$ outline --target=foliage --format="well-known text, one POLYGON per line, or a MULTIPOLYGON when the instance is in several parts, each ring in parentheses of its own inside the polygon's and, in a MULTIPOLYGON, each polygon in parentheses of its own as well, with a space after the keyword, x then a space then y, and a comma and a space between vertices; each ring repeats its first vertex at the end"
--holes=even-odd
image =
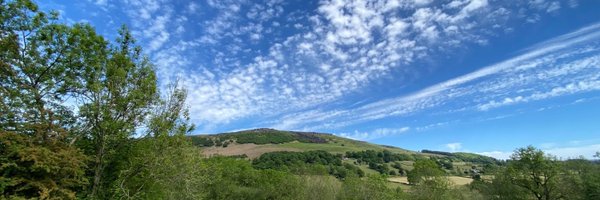
POLYGON ((309 151, 307 152, 272 152, 263 154, 252 162, 254 167, 258 169, 273 169, 293 172, 299 174, 317 174, 324 171, 339 178, 344 178, 351 174, 357 176, 363 176, 364 172, 356 166, 347 163, 343 164, 340 156, 329 153, 325 151, 309 151), (318 170, 318 166, 322 166, 322 170, 318 170))
POLYGON ((479 181, 473 182, 472 187, 478 190, 487 197, 497 199, 596 199, 600 196, 600 175, 600 166, 590 161, 582 159, 574 159, 563 161, 558 161, 554 157, 544 154, 544 152, 531 146, 517 149, 508 162, 507 166, 496 172, 494 177, 491 182, 479 181))
POLYGON ((91 168, 94 175, 91 190, 91 198, 97 197, 106 198, 103 194, 98 194, 113 180, 106 180, 105 177, 111 178, 119 176, 112 170, 105 170, 107 165, 115 165, 111 163, 126 149, 131 137, 135 135, 135 130, 142 124, 145 117, 149 114, 152 106, 156 104, 157 96, 156 78, 152 67, 147 58, 141 56, 141 49, 134 44, 134 40, 125 27, 119 31, 120 36, 117 40, 117 45, 108 50, 107 54, 98 58, 101 62, 85 66, 87 75, 83 80, 85 87, 81 92, 83 104, 79 107, 82 123, 85 131, 81 133, 81 140, 92 147, 89 151, 93 152, 94 159, 91 168))
MULTIPOLYGON (((141 53, 141 48, 135 46, 133 38, 126 28, 120 30, 120 36, 112 46, 101 36, 96 34, 94 28, 86 24, 65 25, 56 22, 57 12, 41 13, 35 4, 27 0, 0 1, 0 42, 2 46, 0 53, 0 113, 0 134, 3 139, 0 157, 2 161, 0 187, 3 196, 9 196, 46 199, 51 198, 72 199, 78 197, 107 198, 116 193, 111 188, 125 171, 129 170, 127 163, 137 156, 145 156, 153 154, 138 155, 134 152, 144 151, 144 140, 133 139, 142 126, 149 127, 149 131, 155 134, 145 134, 145 138, 158 138, 160 133, 190 130, 191 126, 179 120, 185 96, 180 92, 166 98, 177 99, 177 103, 162 103, 158 95, 156 79, 152 65, 141 53), (149 117, 154 107, 159 111, 157 117, 149 117)), ((180 143, 167 143, 169 147, 186 148, 180 143)), ((147 166, 141 170, 148 170, 157 166, 147 166)))
POLYGON ((517 149, 511 157, 512 160, 508 163, 507 173, 511 179, 512 183, 526 190, 538 199, 557 199, 564 198, 563 194, 557 193, 558 189, 558 177, 559 173, 558 164, 554 158, 545 155, 543 151, 537 149, 531 146, 527 146, 529 147, 517 149))
POLYGON ((439 151, 429 150, 425 149, 420 151, 423 153, 434 154, 448 156, 453 156, 453 154, 449 152, 439 151))
POLYGON ((123 158, 128 162, 120 162, 117 166, 119 173, 117 179, 110 185, 113 192, 111 199, 119 198, 136 199, 198 199, 203 197, 202 191, 198 190, 204 180, 198 169, 202 158, 198 151, 191 143, 185 135, 193 129, 189 122, 189 118, 184 106, 186 92, 172 85, 166 99, 158 103, 150 116, 146 137, 132 141, 123 158))
POLYGON ((574 197, 578 197, 573 199, 600 199, 600 165, 589 160, 581 158, 577 159, 572 159, 564 161, 560 166, 563 174, 560 178, 561 188, 561 193, 567 194, 569 198, 574 197))
POLYGON ((437 184, 437 179, 445 174, 444 170, 433 160, 429 159, 423 159, 421 160, 417 160, 414 164, 413 170, 409 171, 407 177, 410 184, 418 185, 425 182, 426 183, 431 180, 435 181, 437 184))
POLYGON ((496 174, 493 180, 489 182, 478 180, 473 181, 470 185, 471 188, 480 192, 481 192, 486 199, 507 200, 522 200, 529 199, 527 191, 520 187, 516 185, 512 184, 511 179, 505 171, 496 174))
POLYGON ((268 169, 264 170, 260 170, 254 169, 248 161, 224 157, 214 157, 204 160, 201 169, 207 181, 203 181, 203 186, 197 189, 204 190, 207 199, 294 199, 298 196, 301 196, 302 190, 300 179, 298 177, 282 171, 272 170, 268 169))
POLYGON ((84 155, 76 149, 68 146, 64 143, 56 141, 50 144, 39 144, 37 140, 24 134, 11 132, 0 132, 0 174, 0 195, 7 197, 18 197, 48 199, 50 198, 75 199, 75 192, 87 184, 87 180, 84 175, 85 159, 84 155))
POLYGON ((438 199, 441 200, 452 199, 450 191, 450 184, 449 180, 444 177, 440 176, 434 176, 425 178, 418 182, 418 184, 414 186, 411 191, 409 199, 422 200, 434 200, 438 199))
POLYGON ((369 168, 374 170, 380 173, 381 174, 390 174, 390 170, 388 166, 389 165, 384 164, 370 163, 369 164, 369 168))
POLYGON ((302 187, 302 194, 296 199, 317 200, 322 200, 339 199, 342 194, 341 188, 342 186, 342 182, 335 178, 330 176, 321 176, 309 175, 305 175, 300 177, 301 183, 300 187, 302 187))
POLYGON ((38 11, 37 5, 26 0, 0 2, 0 83, 0 137, 2 142, 0 148, 0 194, 5 197, 18 197, 48 199, 53 198, 74 199, 78 190, 86 185, 88 179, 84 175, 86 156, 72 145, 74 131, 68 128, 75 126, 74 115, 68 107, 62 104, 65 99, 69 98, 73 88, 78 88, 78 83, 74 80, 81 72, 81 61, 87 60, 83 54, 90 52, 81 48, 90 41, 102 43, 101 38, 97 37, 90 26, 78 24, 71 26, 56 23, 57 14, 54 12, 49 14, 38 11))
POLYGON ((453 153, 452 153, 451 159, 452 158, 465 162, 467 162, 476 163, 484 165, 500 165, 503 163, 502 162, 492 157, 471 153, 457 152, 453 153))
POLYGON ((406 171, 399 162, 394 162, 396 163, 392 164, 392 167, 398 170, 398 175, 405 175, 406 173, 406 171))
POLYGON ((389 188, 386 184, 387 180, 383 176, 379 175, 371 175, 366 177, 366 179, 362 179, 355 177, 350 177, 346 179, 343 183, 342 188, 342 193, 339 199, 348 200, 377 199, 385 200, 386 199, 405 199, 404 194, 400 188, 393 189, 389 188))
POLYGON ((204 147, 217 146, 221 146, 227 143, 235 142, 239 144, 244 144, 251 143, 260 145, 265 144, 279 144, 297 141, 303 143, 328 143, 325 139, 320 137, 318 133, 310 133, 287 131, 283 131, 272 129, 266 129, 258 129, 229 133, 225 133, 208 136, 190 136, 194 142, 194 145, 204 147))
POLYGON ((483 164, 497 164, 495 165, 501 164, 501 162, 494 158, 487 156, 480 155, 472 153, 458 152, 453 153, 449 152, 438 151, 428 150, 423 150, 420 152, 424 153, 440 155, 446 156, 451 160, 455 160, 459 161, 476 163, 483 164))
POLYGON ((276 144, 290 142, 295 141, 296 139, 293 134, 288 133, 279 131, 260 131, 262 132, 244 133, 234 133, 225 135, 220 137, 221 141, 231 139, 235 139, 237 143, 244 144, 244 143, 265 144, 276 144))
POLYGON ((416 159, 412 156, 407 154, 399 153, 393 153, 387 150, 378 151, 372 150, 364 150, 366 151, 361 151, 351 152, 349 151, 344 155, 348 158, 352 158, 357 159, 358 162, 367 164, 370 166, 377 166, 374 164, 380 164, 393 162, 398 161, 411 161, 416 159))
POLYGON ((215 142, 211 139, 207 137, 192 136, 190 137, 193 145, 201 147, 210 147, 215 145, 215 142))

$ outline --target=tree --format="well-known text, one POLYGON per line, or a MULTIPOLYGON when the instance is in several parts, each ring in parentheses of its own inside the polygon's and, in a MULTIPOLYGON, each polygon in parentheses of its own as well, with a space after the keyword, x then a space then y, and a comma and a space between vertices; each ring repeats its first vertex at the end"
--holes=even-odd
POLYGON ((562 192, 568 195, 570 199, 600 199, 600 166, 592 161, 588 160, 583 157, 576 159, 572 159, 564 161, 560 165, 563 171, 560 182, 561 183, 560 188, 562 192))
POLYGON ((410 198, 408 199, 423 200, 440 200, 453 199, 451 192, 450 183, 448 179, 441 177, 433 177, 426 180, 422 181, 417 185, 416 185, 411 189, 410 198))
POLYGON ((409 171, 407 177, 409 182, 412 184, 416 185, 428 180, 433 180, 438 178, 444 175, 445 173, 443 169, 434 161, 430 159, 421 159, 423 160, 418 160, 414 163, 413 167, 414 166, 413 170, 409 171))
POLYGON ((448 179, 444 176, 445 172, 437 163, 437 162, 431 159, 421 159, 423 160, 418 160, 413 164, 414 168, 408 172, 408 179, 409 183, 415 185, 411 193, 410 199, 449 199, 450 183, 448 179))
POLYGON ((341 199, 355 200, 372 199, 404 199, 404 193, 398 188, 394 190, 390 188, 386 185, 387 181, 382 175, 377 174, 375 175, 368 175, 365 179, 361 179, 357 177, 349 177, 343 182, 342 186, 341 199))
POLYGON ((511 179, 505 171, 500 171, 502 172, 497 173, 494 177, 490 182, 482 180, 474 180, 470 185, 471 188, 475 189, 483 194, 487 199, 508 200, 523 200, 530 199, 527 191, 520 187, 512 184, 511 179))
POLYGON ((189 121, 189 113, 185 107, 186 91, 172 84, 167 91, 164 99, 160 99, 151 111, 144 136, 131 142, 125 154, 120 156, 125 162, 118 163, 118 178, 111 185, 111 190, 116 192, 110 199, 124 198, 151 199, 200 199, 204 196, 201 190, 202 175, 199 169, 202 156, 185 135, 191 132, 194 127, 189 121))
POLYGON ((205 181, 197 169, 201 158, 185 135, 193 129, 185 106, 186 92, 174 85, 163 99, 158 94, 156 75, 148 58, 144 57, 128 30, 123 27, 115 44, 111 45, 88 24, 69 25, 57 23, 58 12, 46 13, 39 11, 36 5, 28 0, 0 1, 0 114, 0 199, 9 198, 59 199, 166 198, 176 199, 189 198, 197 199, 201 197, 200 181, 205 181))
POLYGON ((565 198, 564 194, 559 193, 558 182, 559 168, 556 159, 553 157, 545 155, 544 152, 531 146, 523 148, 516 149, 511 158, 511 160, 508 164, 507 174, 509 175, 511 183, 520 187, 526 190, 536 198, 540 200, 545 199, 545 200, 565 198))
POLYGON ((125 26, 124 26, 119 32, 120 36, 117 40, 117 45, 108 49, 99 52, 85 67, 86 76, 82 77, 83 87, 79 92, 82 104, 79 109, 82 126, 81 138, 94 158, 93 162, 90 166, 93 171, 93 176, 90 194, 90 198, 106 198, 98 191, 107 191, 102 188, 106 186, 117 176, 117 170, 105 170, 106 166, 117 166, 112 164, 119 161, 115 158, 128 147, 130 138, 134 136, 145 118, 151 110, 152 105, 157 101, 156 77, 154 73, 153 67, 147 58, 141 55, 141 48, 135 45, 135 41, 125 26))
POLYGON ((1 163, 0 170, 0 192, 3 196, 47 199, 52 198, 74 199, 77 191, 87 184, 87 179, 84 175, 86 156, 73 145, 74 131, 72 127, 76 125, 75 117, 70 107, 64 104, 65 100, 73 96, 74 89, 80 85, 74 80, 82 74, 82 62, 87 59, 82 55, 90 51, 88 47, 94 47, 99 38, 90 26, 79 24, 71 26, 55 23, 58 15, 55 11, 48 14, 39 11, 33 2, 26 0, 7 1, 0 1, 0 83, 0 136, 1 140, 0 159, 1 163))

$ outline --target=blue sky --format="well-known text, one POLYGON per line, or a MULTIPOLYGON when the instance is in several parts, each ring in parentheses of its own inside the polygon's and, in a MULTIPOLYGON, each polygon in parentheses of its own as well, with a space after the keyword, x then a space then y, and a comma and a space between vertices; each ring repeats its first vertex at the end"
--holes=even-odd
POLYGON ((419 0, 377 1, 329 0, 319 1, 289 0, 244 1, 218 0, 200 1, 134 0, 43 1, 38 2, 43 10, 58 10, 66 23, 87 22, 108 38, 114 38, 121 24, 128 25, 149 57, 154 61, 162 87, 176 80, 189 91, 188 102, 193 120, 198 127, 196 134, 213 133, 261 127, 334 133, 341 136, 415 150, 425 149, 474 152, 506 159, 513 149, 532 144, 562 158, 584 155, 589 158, 600 149, 600 22, 599 1, 555 1, 545 0, 521 1, 465 0, 443 1, 419 0))

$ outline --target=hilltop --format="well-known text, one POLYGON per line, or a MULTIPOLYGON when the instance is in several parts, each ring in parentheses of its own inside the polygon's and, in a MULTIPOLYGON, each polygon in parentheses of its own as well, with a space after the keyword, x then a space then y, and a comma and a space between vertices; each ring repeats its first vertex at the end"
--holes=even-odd
POLYGON ((344 154, 348 152, 371 150, 381 151, 386 150, 395 153, 414 155, 422 154, 422 153, 391 146, 374 144, 362 141, 359 141, 341 137, 328 133, 289 131, 263 128, 247 130, 234 132, 213 134, 209 135, 198 135, 190 136, 194 145, 199 146, 203 149, 203 153, 208 156, 217 154, 228 156, 241 155, 245 154, 250 158, 254 158, 258 157, 264 153, 280 151, 295 151, 300 152, 307 151, 322 150, 334 154, 344 154))

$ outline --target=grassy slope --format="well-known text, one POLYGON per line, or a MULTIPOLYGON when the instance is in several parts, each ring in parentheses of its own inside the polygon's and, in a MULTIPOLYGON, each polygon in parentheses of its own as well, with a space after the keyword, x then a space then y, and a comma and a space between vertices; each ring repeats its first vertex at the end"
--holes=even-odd
MULTIPOLYGON (((330 134, 310 133, 327 140, 327 143, 309 143, 296 141, 277 144, 271 144, 257 145, 249 148, 245 145, 230 145, 227 147, 203 147, 205 154, 215 154, 215 152, 228 152, 223 155, 237 155, 246 154, 253 158, 259 156, 263 153, 277 151, 300 151, 323 150, 335 154, 339 153, 343 154, 348 151, 381 150, 388 150, 394 153, 419 154, 419 152, 415 152, 399 148, 383 146, 360 141, 353 140, 340 137, 330 134)), ((206 137, 210 138, 229 137, 232 135, 241 134, 255 134, 257 130, 249 130, 240 132, 198 136, 193 137, 206 137)), ((269 129, 263 129, 270 132, 275 132, 289 134, 294 134, 295 132, 280 131, 269 129)))

